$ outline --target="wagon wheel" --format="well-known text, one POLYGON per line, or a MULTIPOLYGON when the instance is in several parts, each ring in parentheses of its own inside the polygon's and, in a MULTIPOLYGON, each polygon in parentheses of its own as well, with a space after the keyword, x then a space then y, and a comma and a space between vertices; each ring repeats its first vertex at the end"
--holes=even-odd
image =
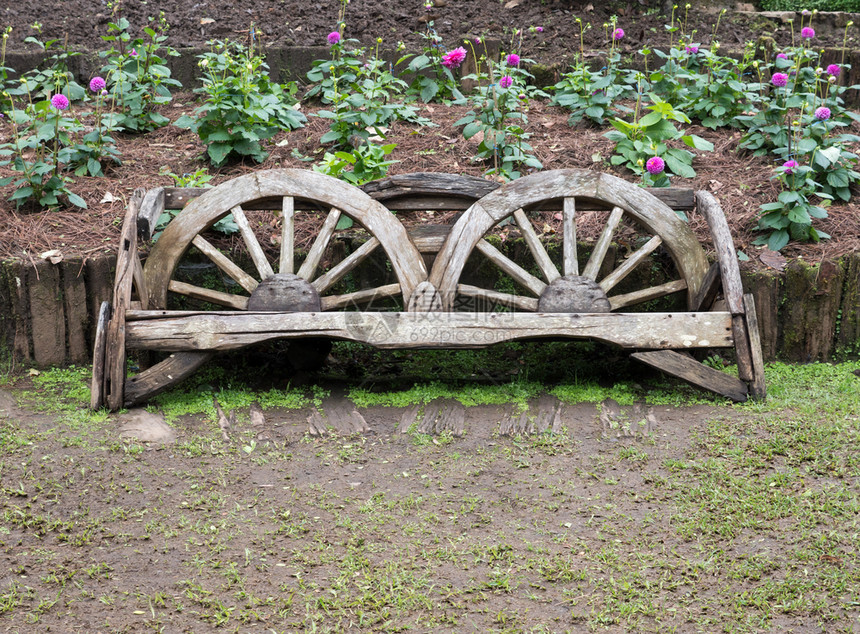
POLYGON ((454 226, 430 274, 430 282, 439 291, 443 310, 453 310, 458 298, 484 301, 492 305, 502 305, 520 311, 551 312, 606 312, 624 310, 673 293, 686 291, 688 308, 692 306, 708 266, 705 253, 687 225, 667 206, 644 190, 616 177, 586 170, 558 170, 534 174, 506 184, 475 203, 454 226), (618 292, 618 284, 661 246, 674 263, 675 280, 626 292, 618 292), (541 275, 534 275, 510 259, 485 238, 500 222, 509 218, 515 221, 541 275), (467 261, 476 250, 517 283, 517 292, 503 292, 462 283, 461 278, 467 261), (529 212, 558 208, 563 220, 560 267, 554 262, 529 217, 529 212), (603 228, 588 258, 580 257, 577 241, 578 208, 609 208, 603 228), (611 242, 622 225, 636 228, 638 236, 650 236, 644 243, 632 249, 623 263, 604 275, 600 276, 611 242))
MULTIPOLYGON (((422 282, 426 283, 427 271, 419 254, 396 218, 382 205, 354 187, 323 174, 301 170, 285 169, 251 173, 215 187, 192 201, 164 230, 143 267, 150 309, 167 308, 169 299, 174 296, 220 309, 301 312, 360 309, 378 310, 392 307, 403 309, 422 282), (192 246, 221 271, 224 283, 223 289, 211 289, 180 279, 179 263, 192 246), (385 253, 383 266, 389 267, 394 279, 379 286, 352 291, 338 284, 352 271, 380 249, 385 253), (231 214, 249 262, 245 263, 218 250, 204 234, 217 222, 231 214), (326 271, 322 270, 331 257, 342 218, 349 218, 367 232, 367 241, 326 271), (309 214, 319 228, 302 258, 295 232, 302 214, 309 214), (277 256, 267 256, 265 245, 279 243, 277 256)), ((177 353, 127 382, 126 403, 144 400, 191 373, 214 354, 205 352, 177 353)))

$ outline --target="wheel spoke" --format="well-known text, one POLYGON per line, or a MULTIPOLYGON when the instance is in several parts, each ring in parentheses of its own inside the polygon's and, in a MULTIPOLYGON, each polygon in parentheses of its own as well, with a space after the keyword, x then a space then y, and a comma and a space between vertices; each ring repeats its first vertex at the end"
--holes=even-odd
POLYGON ((681 279, 653 287, 621 295, 614 296, 609 298, 610 302, 611 310, 616 310, 620 308, 658 298, 687 288, 687 284, 685 280, 681 279))
POLYGON ((325 250, 333 234, 342 212, 336 208, 332 208, 325 220, 321 229, 308 254, 297 273, 298 276, 310 282, 321 260, 325 250))
POLYGON ((279 273, 294 273, 294 199, 290 196, 284 196, 282 206, 282 229, 279 268, 279 273))
POLYGON ((323 275, 322 275, 311 283, 320 294, 324 292, 352 270, 374 251, 380 243, 377 238, 372 237, 355 251, 323 275))
POLYGON ((514 212, 514 217, 519 228, 532 254, 546 281, 550 283, 561 276, 557 268, 551 260, 533 227, 532 223, 528 218, 523 209, 519 209, 514 212))
POLYGON ((225 273, 244 288, 249 293, 256 289, 259 283, 199 234, 192 239, 192 244, 203 253, 225 273))
POLYGON ((529 273, 506 256, 483 238, 476 245, 477 249, 497 266, 531 292, 539 297, 547 285, 542 281, 529 273))
POLYGON ((272 276, 274 272, 265 255, 262 248, 259 243, 241 206, 238 205, 231 210, 234 220, 238 226, 251 258, 261 278, 265 279, 272 276))
POLYGON ((638 264, 662 244, 662 239, 658 236, 654 236, 645 244, 628 257, 624 263, 604 278, 599 284, 604 291, 608 293, 611 289, 627 276, 638 264))
POLYGON ((582 274, 585 277, 594 281, 602 265, 610 244, 614 232, 621 220, 624 210, 618 207, 614 207, 608 221, 601 234, 598 240, 582 274))
POLYGON ((329 296, 320 298, 322 310, 331 310, 348 307, 352 305, 368 303, 377 299, 382 299, 400 294, 401 288, 399 283, 395 283, 378 287, 341 295, 329 296))
POLYGON ((577 256, 577 240, 575 218, 576 211, 575 204, 575 199, 571 197, 565 197, 563 208, 563 268, 565 276, 579 276, 579 266, 577 256))
POLYGON ((171 280, 168 287, 169 290, 179 294, 221 305, 238 310, 247 310, 248 297, 226 293, 200 287, 182 282, 171 280))
POLYGON ((538 307, 538 300, 534 298, 524 297, 463 284, 457 286, 457 293, 462 296, 485 300, 490 303, 503 305, 529 312, 536 312, 538 307))

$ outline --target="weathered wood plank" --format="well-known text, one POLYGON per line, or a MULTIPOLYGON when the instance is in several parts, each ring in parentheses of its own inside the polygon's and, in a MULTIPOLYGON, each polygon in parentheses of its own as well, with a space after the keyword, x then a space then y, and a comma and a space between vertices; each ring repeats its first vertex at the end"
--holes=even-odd
POLYGON ((108 325, 111 309, 109 302, 105 301, 101 305, 96 325, 96 333, 94 342, 90 408, 94 410, 102 408, 106 405, 106 372, 106 348, 108 325))
POLYGON ((605 257, 610 245, 614 233, 623 216, 624 210, 619 207, 614 207, 596 243, 583 271, 582 276, 595 281, 602 265, 605 257))
POLYGON ((563 270, 565 276, 579 276, 579 268, 577 251, 576 212, 576 199, 572 197, 565 197, 563 205, 563 270))
POLYGON ((721 276, 719 263, 715 261, 709 268, 704 279, 701 287, 693 303, 692 310, 696 311, 707 310, 712 306, 718 295, 721 289, 721 276))
POLYGON ((275 274, 260 244, 255 235, 245 214, 240 205, 236 205, 231 210, 232 216, 238 227, 248 252, 261 278, 266 279, 275 274))
POLYGON ((341 215, 341 210, 333 207, 328 214, 309 252, 298 271, 297 275, 302 278, 310 282, 314 276, 327 246, 334 232, 341 215))
POLYGON ((631 354, 631 357, 698 387, 720 394, 737 402, 742 402, 748 400, 747 385, 741 380, 704 365, 686 355, 669 350, 660 351, 640 352, 631 354))
POLYGON ((174 280, 170 280, 169 285, 170 291, 197 299, 240 310, 247 310, 248 301, 249 297, 226 293, 174 280))
POLYGON ((737 256, 731 234, 722 209, 715 197, 708 192, 700 191, 696 193, 699 211, 705 216, 709 226, 716 251, 721 273, 722 289, 730 312, 735 315, 741 314, 743 310, 743 290, 737 256))
POLYGON ((87 336, 87 330, 89 323, 89 315, 87 307, 86 287, 83 262, 80 258, 72 258, 61 263, 61 275, 63 291, 63 306, 65 315, 67 344, 67 361, 74 364, 86 364, 90 358, 90 349, 87 336))
POLYGON ((527 245, 543 275, 545 280, 550 283, 557 279, 561 276, 557 268, 550 258, 546 250, 542 244, 531 222, 521 208, 514 212, 514 218, 525 240, 527 245))
POLYGON ((160 217, 165 212, 165 189, 162 187, 157 187, 146 191, 140 206, 137 219, 137 226, 138 238, 143 241, 147 241, 152 237, 160 217))
POLYGON ((529 273, 491 244, 484 239, 480 239, 476 244, 476 248, 495 265, 531 292, 538 296, 543 292, 547 284, 529 273))
POLYGON ((279 259, 279 273, 294 274, 294 200, 292 196, 284 196, 282 200, 282 224, 281 241, 279 259))
POLYGON ((183 380, 192 374, 207 361, 215 355, 210 352, 177 352, 161 362, 134 376, 128 378, 125 386, 123 406, 128 407, 144 402, 183 380))
POLYGON ((666 295, 686 289, 687 285, 685 280, 676 280, 660 285, 620 295, 609 297, 611 310, 615 310, 665 296, 666 295))
POLYGON ((60 271, 58 266, 40 259, 29 275, 29 304, 33 351, 33 361, 40 366, 62 365, 65 361, 66 329, 63 311, 58 309, 57 303, 61 295, 60 271))
POLYGON ((88 311, 90 318, 90 324, 88 332, 88 341, 93 342, 95 338, 97 320, 100 310, 101 304, 106 301, 110 302, 112 298, 113 282, 115 275, 116 255, 107 255, 109 256, 89 259, 85 261, 85 279, 87 291, 88 311))
POLYGON ((253 292, 257 287, 259 283, 251 276, 242 269, 204 238, 199 234, 192 239, 192 244, 212 261, 217 266, 249 293, 253 292))
POLYGON ((400 283, 390 284, 345 294, 339 295, 321 297, 321 307, 323 311, 336 310, 349 307, 357 306, 361 306, 373 301, 395 296, 401 294, 402 290, 400 283))
POLYGON ((357 266, 379 246, 379 239, 372 237, 343 260, 312 282, 312 284, 319 293, 323 293, 336 283, 357 266))
POLYGON ((135 311, 128 311, 127 344, 132 348, 170 351, 183 350, 229 350, 272 339, 311 336, 358 341, 385 348, 404 347, 474 348, 504 341, 540 337, 591 338, 629 348, 672 348, 727 347, 732 346, 731 317, 728 313, 583 313, 579 314, 539 313, 424 313, 346 312, 312 313, 210 312, 150 311, 146 319, 138 320, 135 311))
POLYGON ((766 398, 766 389, 763 358, 759 334, 759 329, 754 300, 752 294, 744 294, 744 302, 745 314, 747 322, 747 331, 750 343, 753 378, 749 385, 750 394, 755 400, 760 400, 766 398))
POLYGON ((638 249, 626 259, 624 263, 609 274, 599 283, 600 287, 607 293, 631 272, 647 257, 662 244, 662 239, 658 236, 654 236, 644 245, 638 249))
POLYGON ((464 284, 460 284, 457 289, 458 293, 463 296, 486 301, 489 304, 498 304, 515 308, 522 311, 531 312, 536 312, 538 308, 539 300, 534 298, 519 296, 464 284))

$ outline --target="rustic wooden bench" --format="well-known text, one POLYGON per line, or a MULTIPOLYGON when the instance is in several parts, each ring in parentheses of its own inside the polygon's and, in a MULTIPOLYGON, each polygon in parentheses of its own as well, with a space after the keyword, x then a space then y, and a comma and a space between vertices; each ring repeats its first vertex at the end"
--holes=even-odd
POLYGON ((315 172, 286 169, 250 173, 209 189, 160 188, 133 193, 122 228, 112 304, 102 305, 95 343, 91 406, 114 409, 140 403, 189 376, 216 353, 276 339, 324 338, 357 341, 383 348, 476 348, 504 341, 540 338, 594 339, 634 350, 632 357, 701 387, 740 401, 765 396, 763 369, 753 298, 744 295, 733 243, 720 206, 710 193, 679 189, 642 189, 614 176, 586 170, 543 171, 503 185, 475 178, 448 174, 412 174, 387 178, 358 188, 315 172), (218 290, 181 279, 181 262, 191 254, 215 264, 228 283, 218 290), (690 350, 734 347, 738 368, 737 378, 703 365, 690 354, 690 350), (712 265, 689 227, 674 210, 703 212, 712 232, 717 259, 712 265), (210 227, 230 213, 238 228, 242 259, 215 245, 210 227), (405 227, 394 212, 459 212, 453 224, 405 227), (496 247, 502 225, 523 241, 534 264, 526 268, 496 247), (478 259, 504 273, 512 282, 504 292, 473 281, 470 274, 478 259), (166 352, 166 358, 134 376, 126 376, 126 350, 166 352), (149 239, 165 209, 180 209, 141 264, 138 244, 149 239), (636 273, 659 255, 673 275, 670 280, 652 284, 636 273), (583 245, 577 237, 577 223, 596 214, 604 226, 593 244, 583 245), (635 312, 656 299, 675 294, 682 296, 685 309, 671 312, 635 312), (350 275, 373 260, 381 274, 356 286, 350 275), (562 220, 556 237, 535 228, 534 220, 549 215, 562 220), (624 235, 627 255, 616 265, 607 255, 624 235), (311 225, 314 229, 308 248, 298 248, 297 228, 306 233, 311 225), (177 310, 170 298, 199 303, 190 309, 177 310), (632 279, 644 279, 639 288, 626 288, 632 279), (348 250, 338 236, 350 236, 348 250))

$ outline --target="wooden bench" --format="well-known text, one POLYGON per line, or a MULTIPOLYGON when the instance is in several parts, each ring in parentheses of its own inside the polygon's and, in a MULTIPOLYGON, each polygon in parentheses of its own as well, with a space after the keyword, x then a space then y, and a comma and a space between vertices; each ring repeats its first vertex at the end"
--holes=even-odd
POLYGON ((94 351, 92 407, 116 409, 142 402, 185 378, 219 352, 277 339, 323 338, 357 341, 384 348, 477 348, 504 341, 545 337, 598 340, 635 350, 632 357, 692 383, 739 401, 766 394, 753 299, 743 294, 735 251, 721 207, 709 193, 678 189, 645 190, 616 177, 588 170, 559 170, 537 173, 503 185, 471 177, 446 174, 409 174, 369 183, 360 189, 316 172, 287 169, 254 172, 209 189, 161 188, 133 193, 122 229, 112 305, 102 306, 94 351), (212 262, 231 284, 220 291, 179 279, 180 264, 191 252, 212 262), (245 258, 234 257, 213 245, 211 226, 232 212, 245 258), (712 266, 689 227, 674 210, 704 213, 713 236, 718 259, 712 266), (738 379, 699 363, 689 351, 712 348, 735 348, 738 379), (470 281, 470 269, 476 260, 487 262, 512 279, 514 290, 502 291, 470 281), (534 265, 523 267, 493 244, 502 224, 522 238, 534 265), (671 264, 673 279, 622 290, 656 254, 671 264), (421 224, 408 231, 396 213, 458 211, 455 222, 442 226, 421 224), (126 377, 126 350, 157 351, 169 356, 135 376, 126 377), (389 276, 358 288, 347 288, 349 274, 373 261, 389 276), (138 242, 149 239, 164 210, 182 208, 163 231, 142 265, 138 242), (686 310, 659 313, 635 311, 647 303, 675 293, 683 296, 686 310), (604 227, 587 249, 577 237, 577 222, 596 213, 604 227), (635 240, 618 266, 607 258, 614 240, 635 230, 635 240), (533 219, 547 213, 562 220, 556 241, 534 227, 533 219), (306 232, 310 224, 314 232, 308 249, 297 248, 296 227, 306 232), (176 310, 168 301, 174 296, 201 304, 190 310, 176 310), (350 253, 337 246, 342 234, 353 236, 350 253))

